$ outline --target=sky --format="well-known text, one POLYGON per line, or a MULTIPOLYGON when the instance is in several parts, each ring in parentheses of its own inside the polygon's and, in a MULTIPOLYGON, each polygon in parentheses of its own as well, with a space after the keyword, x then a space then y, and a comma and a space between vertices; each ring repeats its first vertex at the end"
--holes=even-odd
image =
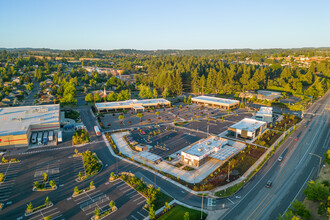
POLYGON ((172 0, 119 0, 115 1, 97 0, 0 0, 0 48, 19 48, 24 47, 62 49, 134 49, 145 50, 168 49, 225 49, 248 48, 257 49, 268 48, 330 47, 330 0, 324 0, 234 0, 219 0, 215 1, 205 0, 172 0))

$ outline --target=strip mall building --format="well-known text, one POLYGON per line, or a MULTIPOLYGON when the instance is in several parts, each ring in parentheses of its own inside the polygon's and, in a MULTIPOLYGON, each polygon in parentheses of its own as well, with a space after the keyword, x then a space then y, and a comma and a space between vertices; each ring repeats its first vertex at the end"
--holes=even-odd
POLYGON ((198 96, 191 99, 192 103, 194 103, 204 105, 208 105, 214 107, 218 107, 224 109, 235 109, 239 107, 239 103, 241 103, 237 100, 234 100, 221 98, 206 96, 198 96))
POLYGON ((60 130, 60 104, 55 104, 53 105, 31 106, 14 107, 4 108, 0 108, 0 149, 6 149, 10 148, 25 147, 29 145, 32 133, 42 131, 54 131, 56 132, 60 130))

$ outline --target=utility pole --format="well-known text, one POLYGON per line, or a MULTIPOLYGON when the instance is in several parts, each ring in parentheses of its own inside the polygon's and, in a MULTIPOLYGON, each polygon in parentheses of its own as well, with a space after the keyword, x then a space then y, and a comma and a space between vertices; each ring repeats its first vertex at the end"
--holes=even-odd
POLYGON ((118 158, 116 156, 116 162, 117 174, 118 176, 118 158))
POLYGON ((154 173, 154 187, 156 190, 156 173, 154 173))

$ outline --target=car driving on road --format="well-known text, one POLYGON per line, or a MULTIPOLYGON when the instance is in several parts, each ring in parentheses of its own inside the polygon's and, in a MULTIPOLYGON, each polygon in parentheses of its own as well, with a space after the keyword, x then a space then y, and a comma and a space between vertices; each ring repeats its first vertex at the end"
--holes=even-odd
POLYGON ((267 188, 270 188, 272 184, 272 181, 270 180, 269 179, 266 185, 267 188))

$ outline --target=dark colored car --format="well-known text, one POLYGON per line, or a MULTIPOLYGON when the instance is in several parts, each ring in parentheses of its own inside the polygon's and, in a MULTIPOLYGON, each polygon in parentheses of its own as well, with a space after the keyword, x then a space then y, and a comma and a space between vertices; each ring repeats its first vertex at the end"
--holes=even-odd
POLYGON ((267 188, 270 188, 272 185, 272 181, 270 180, 269 179, 266 185, 267 188))

